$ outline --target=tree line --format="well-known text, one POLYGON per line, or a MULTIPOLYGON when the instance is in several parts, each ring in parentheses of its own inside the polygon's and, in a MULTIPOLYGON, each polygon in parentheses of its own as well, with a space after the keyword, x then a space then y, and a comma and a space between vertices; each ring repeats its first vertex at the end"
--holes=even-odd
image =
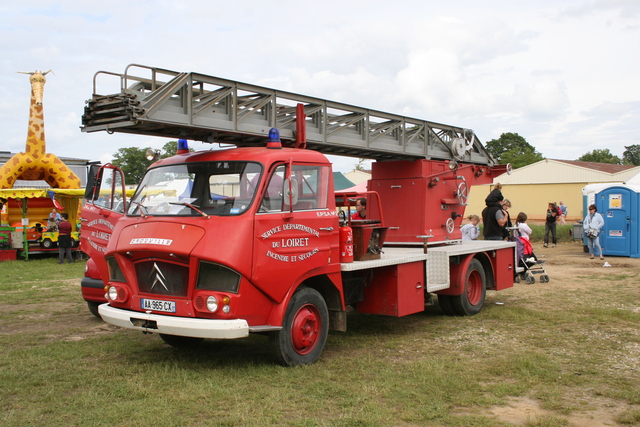
MULTIPOLYGON (((511 163, 514 169, 534 163, 544 159, 543 155, 539 152, 521 136, 517 133, 503 133, 499 138, 488 141, 485 145, 487 150, 499 164, 506 164, 511 163)), ((635 144, 630 146, 625 146, 622 159, 612 154, 609 149, 595 149, 579 157, 577 161, 640 166, 640 144, 635 144)))

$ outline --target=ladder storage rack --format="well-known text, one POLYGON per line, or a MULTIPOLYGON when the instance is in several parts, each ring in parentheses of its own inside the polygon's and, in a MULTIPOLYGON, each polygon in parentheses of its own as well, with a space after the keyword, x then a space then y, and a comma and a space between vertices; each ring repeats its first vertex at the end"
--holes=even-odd
POLYGON ((243 146, 263 144, 271 128, 278 128, 284 146, 293 146, 296 139, 296 112, 299 104, 303 104, 306 133, 306 147, 327 154, 384 160, 430 159, 447 160, 491 166, 497 164, 471 130, 368 109, 326 100, 195 73, 178 72, 135 64, 126 67, 124 74, 100 71, 93 76, 93 97, 86 102, 81 128, 83 132, 120 132, 243 146), (98 94, 97 84, 108 78, 119 79, 120 92, 113 94, 98 94))

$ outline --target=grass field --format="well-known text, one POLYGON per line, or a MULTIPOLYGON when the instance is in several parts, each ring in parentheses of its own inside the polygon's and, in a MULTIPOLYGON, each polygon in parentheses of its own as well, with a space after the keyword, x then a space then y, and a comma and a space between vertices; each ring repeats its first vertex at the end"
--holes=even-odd
MULTIPOLYGON (((207 341, 195 351, 178 350, 164 344, 159 337, 113 327, 90 315, 80 295, 79 285, 83 264, 59 265, 52 259, 1 262, 0 297, 0 425, 5 426, 371 426, 563 426, 640 425, 640 317, 637 263, 615 269, 615 274, 604 275, 602 268, 574 275, 572 285, 557 282, 562 270, 575 267, 570 259, 566 265, 549 265, 552 284, 529 286, 520 284, 504 292, 489 292, 485 309, 478 316, 462 318, 442 316, 437 307, 402 319, 352 313, 347 333, 331 332, 323 355, 315 365, 289 368, 274 365, 264 336, 228 341, 207 341), (508 414, 512 409, 525 415, 508 414)), ((585 261, 580 243, 565 243, 561 251, 577 253, 576 260, 585 261)))

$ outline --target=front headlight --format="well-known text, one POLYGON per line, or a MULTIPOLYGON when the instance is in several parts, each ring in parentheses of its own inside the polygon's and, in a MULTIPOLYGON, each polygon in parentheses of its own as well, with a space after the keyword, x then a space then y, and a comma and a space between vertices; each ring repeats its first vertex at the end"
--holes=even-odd
POLYGON ((206 301, 207 309, 211 312, 216 312, 218 308, 218 301, 216 297, 214 296, 209 296, 206 301))
POLYGON ((118 291, 116 287, 110 286, 108 290, 107 295, 108 299, 114 301, 118 298, 118 291))
POLYGON ((109 286, 105 295, 108 300, 122 303, 122 302, 126 301, 129 297, 127 289, 123 287, 109 286))

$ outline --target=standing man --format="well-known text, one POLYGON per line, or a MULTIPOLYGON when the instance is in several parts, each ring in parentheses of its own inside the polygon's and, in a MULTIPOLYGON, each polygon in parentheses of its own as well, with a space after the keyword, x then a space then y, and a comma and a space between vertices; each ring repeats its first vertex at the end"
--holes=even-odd
POLYGON ((545 225, 544 246, 545 248, 548 247, 549 239, 549 235, 551 232, 552 238, 553 247, 556 247, 557 241, 556 229, 557 227, 558 209, 555 203, 550 202, 547 209, 545 225))
POLYGON ((59 237, 58 235, 59 258, 58 264, 64 264, 65 255, 69 263, 74 263, 72 256, 71 249, 71 234, 72 228, 71 223, 68 222, 68 214, 64 212, 61 216, 62 220, 59 222, 58 227, 59 237))
POLYGON ((487 206, 482 212, 482 216, 484 225, 483 234, 485 240, 503 240, 504 238, 503 232, 508 220, 508 214, 503 207, 503 204, 508 203, 508 207, 510 207, 510 202, 506 199, 501 202, 499 206, 491 205, 493 206, 487 206))

